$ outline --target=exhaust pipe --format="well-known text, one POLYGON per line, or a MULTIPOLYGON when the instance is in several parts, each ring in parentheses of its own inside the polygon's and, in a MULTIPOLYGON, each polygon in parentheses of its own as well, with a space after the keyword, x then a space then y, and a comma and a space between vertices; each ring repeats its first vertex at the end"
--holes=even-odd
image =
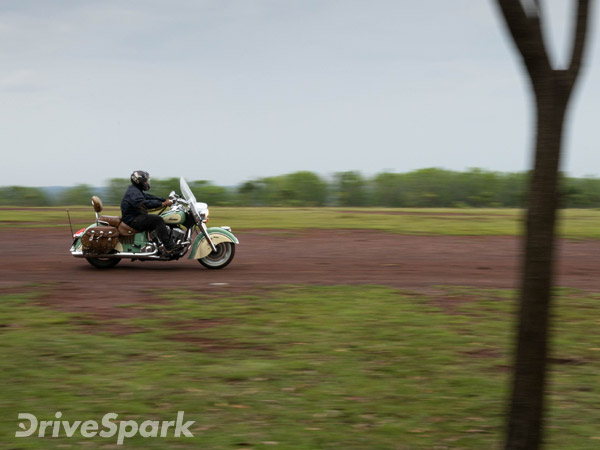
POLYGON ((140 253, 136 253, 124 252, 113 254, 99 254, 85 253, 81 251, 71 251, 72 256, 80 258, 90 257, 101 258, 140 258, 151 257, 157 255, 158 250, 152 252, 140 253))

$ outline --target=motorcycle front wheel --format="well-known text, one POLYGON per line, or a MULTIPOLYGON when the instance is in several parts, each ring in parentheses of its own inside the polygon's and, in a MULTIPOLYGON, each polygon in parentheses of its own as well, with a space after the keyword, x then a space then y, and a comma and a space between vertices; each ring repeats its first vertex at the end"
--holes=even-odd
POLYGON ((216 245, 217 251, 213 251, 212 253, 205 257, 198 260, 200 264, 209 269, 221 269, 225 267, 232 261, 235 254, 235 245, 229 242, 225 242, 216 245))
POLYGON ((88 263, 95 267, 100 269, 104 269, 111 268, 115 266, 120 262, 120 258, 95 258, 89 257, 85 259, 89 262, 88 263))

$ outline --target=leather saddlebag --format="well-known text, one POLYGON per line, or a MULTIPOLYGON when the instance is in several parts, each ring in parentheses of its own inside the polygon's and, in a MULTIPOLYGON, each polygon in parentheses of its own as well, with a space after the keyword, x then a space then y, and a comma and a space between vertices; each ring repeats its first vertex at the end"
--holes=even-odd
POLYGON ((113 250, 119 241, 119 234, 117 228, 110 226, 96 226, 87 230, 82 237, 82 248, 85 253, 102 254, 108 253, 113 250))

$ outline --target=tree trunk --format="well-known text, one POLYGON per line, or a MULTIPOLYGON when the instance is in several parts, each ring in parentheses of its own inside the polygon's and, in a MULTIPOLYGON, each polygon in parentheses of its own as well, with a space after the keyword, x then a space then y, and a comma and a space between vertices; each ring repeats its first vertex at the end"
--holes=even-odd
POLYGON ((537 93, 537 127, 535 151, 535 166, 530 183, 524 252, 524 260, 515 369, 506 450, 535 450, 541 446, 542 420, 544 408, 544 392, 546 384, 546 365, 548 354, 550 305, 552 293, 554 242, 556 215, 559 199, 558 173, 563 125, 568 98, 560 87, 556 74, 550 74, 537 82, 534 88, 537 93))
POLYGON ((546 384, 546 368, 548 353, 550 308, 552 292, 556 213, 559 201, 558 186, 563 127, 570 95, 580 72, 585 45, 590 3, 594 0, 578 0, 576 4, 573 43, 570 64, 566 70, 553 69, 544 44, 541 17, 542 6, 540 1, 529 2, 527 12, 521 0, 496 0, 500 10, 528 73, 535 96, 537 125, 535 149, 535 163, 530 184, 524 252, 523 278, 521 286, 519 323, 512 394, 506 444, 506 450, 536 450, 540 448, 543 438, 544 396, 546 384))

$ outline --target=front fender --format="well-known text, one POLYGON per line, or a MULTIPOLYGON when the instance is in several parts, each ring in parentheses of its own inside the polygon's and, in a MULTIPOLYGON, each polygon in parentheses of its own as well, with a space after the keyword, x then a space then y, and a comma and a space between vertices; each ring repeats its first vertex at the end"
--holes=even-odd
MULTIPOLYGON (((210 245, 203 234, 199 234, 195 239, 188 257, 188 259, 200 259, 209 255, 212 251, 210 245)), ((215 246, 224 242, 230 242, 235 244, 239 244, 239 240, 229 231, 225 229, 217 227, 212 227, 207 229, 209 235, 215 246)))

